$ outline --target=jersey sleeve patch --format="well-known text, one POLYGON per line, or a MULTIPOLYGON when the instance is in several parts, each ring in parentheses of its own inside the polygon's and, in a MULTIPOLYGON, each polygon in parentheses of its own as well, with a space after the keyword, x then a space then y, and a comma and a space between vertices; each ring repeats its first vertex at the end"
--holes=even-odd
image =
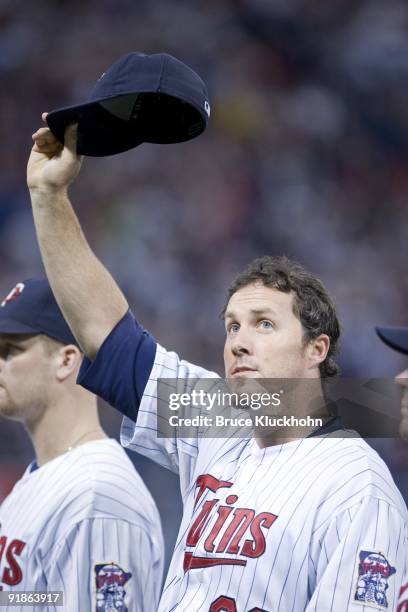
POLYGON ((387 591, 389 587, 389 580, 392 575, 396 573, 396 568, 390 564, 382 552, 362 550, 359 553, 357 577, 357 584, 354 596, 354 601, 365 605, 369 605, 386 610, 390 607, 387 597, 387 591))
POLYGON ((95 564, 94 568, 95 578, 96 606, 95 608, 96 612, 109 612, 113 610, 116 612, 128 612, 128 608, 125 601, 126 595, 125 586, 133 575, 124 570, 117 564, 113 562, 106 562, 104 563, 95 564))

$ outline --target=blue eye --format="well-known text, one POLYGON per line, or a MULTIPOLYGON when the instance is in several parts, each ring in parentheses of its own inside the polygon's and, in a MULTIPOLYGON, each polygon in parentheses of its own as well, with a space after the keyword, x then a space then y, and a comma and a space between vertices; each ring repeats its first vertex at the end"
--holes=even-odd
POLYGON ((267 320, 261 320, 258 325, 264 329, 273 329, 274 326, 273 325, 271 321, 267 320))
POLYGON ((227 329, 228 334, 235 333, 239 330, 239 324, 236 323, 230 324, 227 329))

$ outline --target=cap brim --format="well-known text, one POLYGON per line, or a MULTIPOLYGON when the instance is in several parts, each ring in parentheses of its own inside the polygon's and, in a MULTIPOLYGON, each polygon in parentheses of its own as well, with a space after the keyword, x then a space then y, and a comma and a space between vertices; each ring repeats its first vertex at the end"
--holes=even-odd
POLYGON ((0 334, 14 334, 18 335, 27 334, 38 334, 42 333, 39 330, 27 325, 11 319, 0 317, 0 334))
MULTIPOLYGON (((160 144, 169 144, 182 142, 195 138, 203 132, 206 126, 205 116, 191 103, 176 96, 154 92, 139 92, 139 108, 136 117, 131 120, 125 120, 114 115, 100 104, 112 101, 115 97, 103 98, 84 104, 62 108, 49 112, 47 116, 47 122, 52 132, 60 142, 64 143, 65 128, 72 123, 78 123, 77 154, 99 157, 113 155, 129 150, 145 142, 160 144)), ((123 95, 136 95, 128 93, 123 95)))
POLYGON ((42 329, 39 327, 32 327, 14 320, 0 317, 0 334, 21 335, 43 335, 47 336, 67 345, 72 344, 80 346, 72 334, 62 334, 56 333, 52 330, 48 329, 42 329))
POLYGON ((408 354, 408 327, 376 327, 376 331, 381 340, 391 348, 404 354, 408 354))
POLYGON ((118 154, 140 145, 144 140, 135 128, 128 122, 116 117, 103 108, 97 101, 86 104, 61 108, 47 114, 47 122, 52 132, 60 142, 64 144, 64 136, 67 126, 73 123, 78 123, 77 153, 81 155, 100 157, 118 154))

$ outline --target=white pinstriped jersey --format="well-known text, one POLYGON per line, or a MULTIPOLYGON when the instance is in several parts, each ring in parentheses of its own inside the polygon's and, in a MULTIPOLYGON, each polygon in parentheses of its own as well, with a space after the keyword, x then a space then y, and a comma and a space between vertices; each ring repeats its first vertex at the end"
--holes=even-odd
MULTIPOLYGON (((156 610, 160 592, 162 573, 163 544, 158 511, 146 487, 121 446, 113 438, 88 442, 61 455, 33 471, 30 466, 0 507, 0 588, 6 591, 64 591, 64 607, 21 607, 21 610, 63 610, 67 612, 136 612, 149 612, 156 610)), ((18 611, 19 606, 0 609, 18 611)))
MULTIPOLYGON (((125 417, 122 426, 122 444, 147 456, 180 475, 184 511, 176 546, 159 607, 159 612, 333 612, 381 610, 396 610, 398 595, 407 566, 408 535, 406 506, 386 466, 377 453, 360 438, 309 438, 260 449, 254 439, 206 439, 156 438, 157 378, 209 378, 217 375, 183 361, 158 345, 155 362, 140 405, 137 424, 125 417)), ((182 382, 178 380, 177 392, 182 392, 182 382)))

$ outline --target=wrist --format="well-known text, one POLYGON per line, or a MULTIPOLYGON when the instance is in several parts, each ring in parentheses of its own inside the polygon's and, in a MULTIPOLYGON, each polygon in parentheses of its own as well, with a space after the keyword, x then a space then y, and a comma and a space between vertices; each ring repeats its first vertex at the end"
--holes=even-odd
POLYGON ((29 191, 30 195, 32 201, 36 201, 39 199, 43 202, 49 200, 55 201, 61 199, 66 199, 68 195, 68 190, 67 186, 63 186, 65 187, 46 185, 48 186, 43 186, 29 187, 29 191))

